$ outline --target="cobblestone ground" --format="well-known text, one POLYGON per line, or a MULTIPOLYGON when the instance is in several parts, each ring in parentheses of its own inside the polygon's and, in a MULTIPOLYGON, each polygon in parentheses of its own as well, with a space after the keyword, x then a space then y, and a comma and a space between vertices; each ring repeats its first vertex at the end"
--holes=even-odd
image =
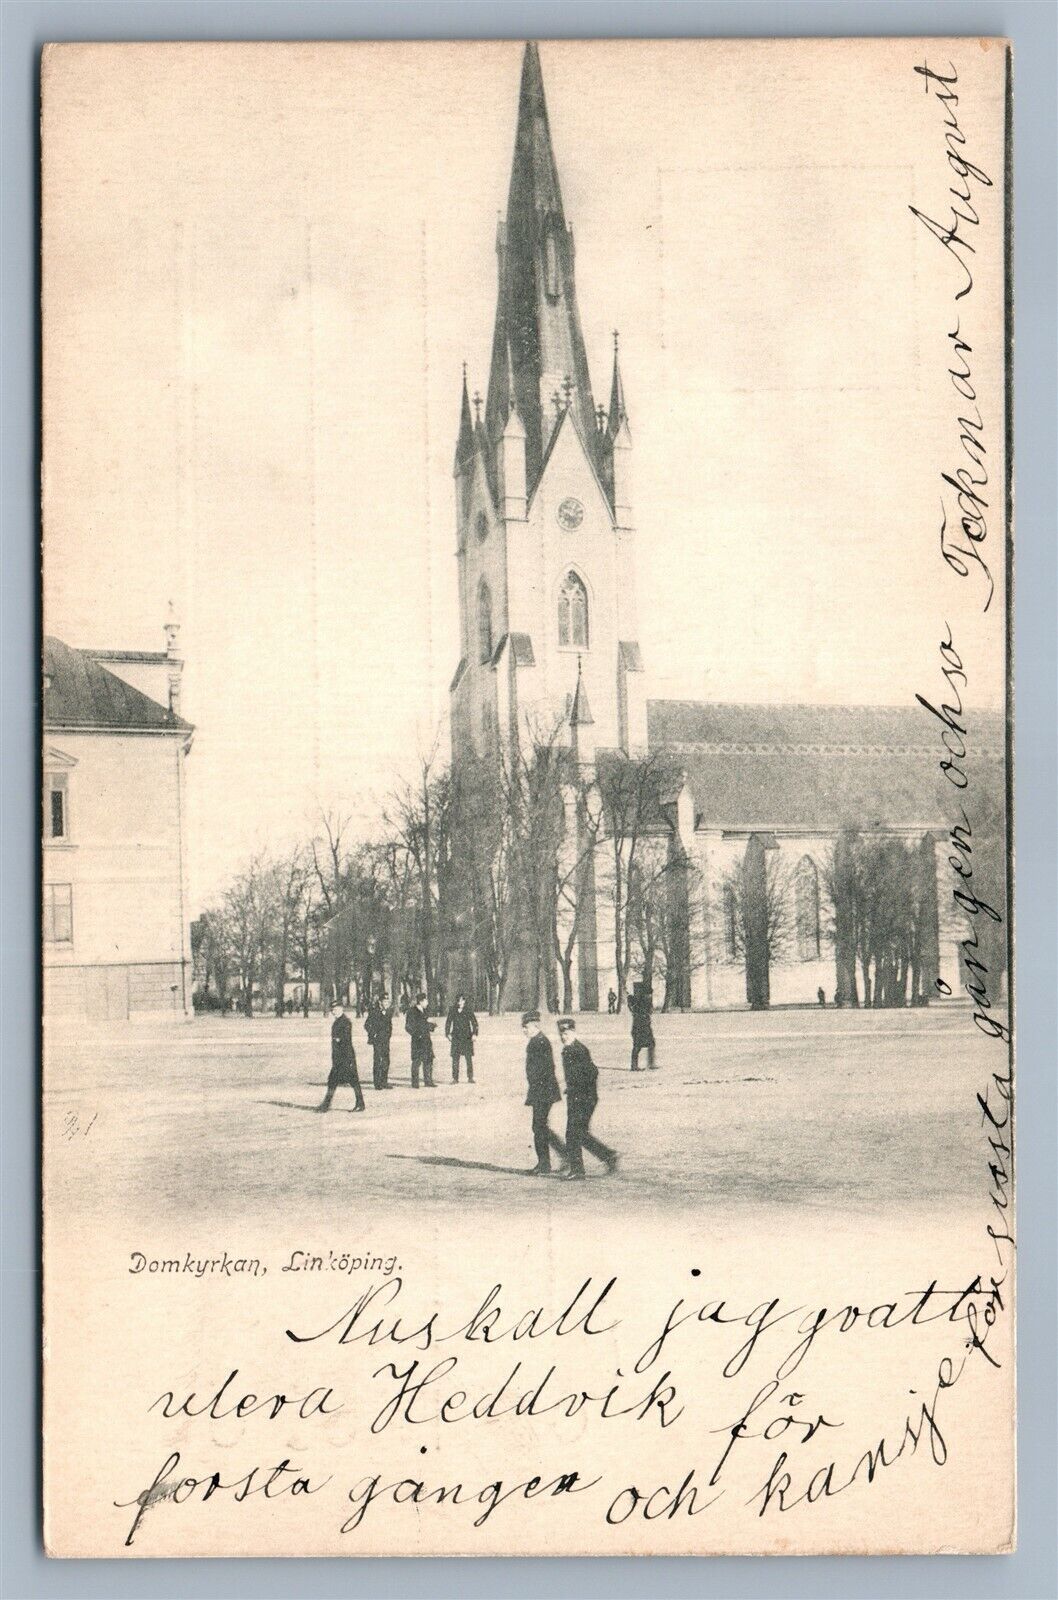
MULTIPOLYGON (((607 1178, 588 1156, 589 1184, 574 1186, 527 1176, 533 1155, 524 1096, 524 1043, 515 1017, 483 1018, 474 1085, 453 1084, 439 1024, 435 1089, 411 1090, 406 1036, 395 1030, 390 1093, 374 1093, 362 1023, 354 1021, 354 1037, 367 1103, 366 1115, 354 1115, 352 1091, 341 1089, 328 1116, 316 1114, 330 1062, 327 1018, 204 1018, 174 1027, 132 1024, 104 1029, 55 1024, 49 1031, 45 1100, 47 1179, 84 1216, 118 1208, 129 1218, 311 1217, 317 1207, 349 1206, 350 1219, 370 1220, 397 1206, 482 1215, 490 1210, 538 1212, 569 1203, 642 1215, 645 1208, 828 1208, 869 1216, 980 1201, 987 1159, 974 1097, 989 1071, 1002 1065, 1000 1045, 981 1039, 966 1008, 953 1005, 922 1012, 855 1013, 816 1009, 656 1017, 659 1070, 630 1074, 627 1017, 584 1017, 579 1029, 600 1067, 600 1102, 592 1128, 621 1154, 619 1171, 607 1178)), ((556 1106, 552 1124, 561 1133, 565 1111, 556 1106)))

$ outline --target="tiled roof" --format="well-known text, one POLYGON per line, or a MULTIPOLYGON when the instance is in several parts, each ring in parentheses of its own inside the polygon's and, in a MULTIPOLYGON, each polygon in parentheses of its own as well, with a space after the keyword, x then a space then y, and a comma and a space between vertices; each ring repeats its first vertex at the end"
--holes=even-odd
MULTIPOLYGON (((832 831, 844 827, 932 825, 945 817, 951 800, 941 771, 940 723, 922 708, 748 705, 655 701, 647 702, 650 750, 668 754, 685 768, 699 824, 726 828, 801 827, 832 831)), ((997 712, 966 712, 971 759, 985 760, 989 784, 1002 783, 1003 719, 997 712)))
POLYGON ((117 730, 192 731, 192 725, 106 669, 92 654, 70 647, 55 637, 45 637, 43 669, 46 682, 43 704, 44 726, 50 728, 105 728, 117 730))

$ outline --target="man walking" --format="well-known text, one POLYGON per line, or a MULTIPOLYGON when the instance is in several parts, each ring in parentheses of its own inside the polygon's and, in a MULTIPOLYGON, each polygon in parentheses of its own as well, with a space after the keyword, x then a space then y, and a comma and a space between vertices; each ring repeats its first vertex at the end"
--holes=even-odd
POLYGON ((356 1099, 355 1110, 360 1112, 365 1110, 365 1103, 360 1083, 352 1040, 352 1026, 344 1006, 337 999, 332 1007, 331 1047, 332 1063, 324 1099, 316 1109, 320 1112, 326 1112, 330 1109, 337 1087, 343 1085, 353 1087, 356 1099))
POLYGON ((539 1012, 523 1013, 522 1026, 527 1042, 526 1061, 527 1095, 525 1104, 532 1108, 532 1132, 537 1162, 530 1175, 542 1175, 551 1173, 551 1151, 555 1150, 564 1161, 566 1152, 561 1140, 552 1131, 549 1124, 551 1107, 561 1099, 551 1043, 541 1031, 539 1012))
POLYGON ((413 1089, 420 1087, 420 1070, 424 1086, 435 1087, 433 1076, 434 1053, 431 1035, 435 1026, 427 1017, 427 995, 421 991, 417 994, 414 1004, 410 1005, 405 1016, 405 1029, 411 1039, 411 1076, 413 1089))
POLYGON ((559 1018, 558 1027, 562 1048, 562 1059, 566 1088, 567 1117, 566 1146, 569 1169, 567 1176, 570 1180, 584 1180, 583 1150, 587 1149, 612 1173, 617 1167, 617 1153, 590 1134, 590 1121, 598 1101, 597 1084, 598 1070, 587 1048, 575 1037, 575 1022, 571 1016, 559 1018))
POLYGON ((616 1014, 617 1006, 617 992, 611 987, 608 992, 607 1000, 608 1004, 608 1014, 612 1015, 616 1014))
POLYGON ((452 1076, 453 1083, 459 1083, 460 1059, 466 1060, 467 1082, 474 1083, 473 1059, 474 1055, 474 1040, 478 1033, 478 1023, 475 1013, 469 1008, 464 992, 459 992, 456 997, 455 1003, 448 1013, 445 1025, 445 1035, 450 1040, 452 1076))
POLYGON ((384 992, 374 999, 368 1012, 365 1028, 373 1053, 373 1087, 378 1091, 392 1088, 388 1081, 393 1015, 392 1007, 386 1004, 386 996, 384 992))
POLYGON ((649 1070, 656 1070, 655 1050, 656 1046, 651 1020, 653 1005, 652 993, 649 985, 641 982, 634 985, 633 990, 628 996, 628 1002, 632 1017, 632 1035, 631 1072, 642 1071, 638 1063, 640 1052, 646 1048, 649 1070))

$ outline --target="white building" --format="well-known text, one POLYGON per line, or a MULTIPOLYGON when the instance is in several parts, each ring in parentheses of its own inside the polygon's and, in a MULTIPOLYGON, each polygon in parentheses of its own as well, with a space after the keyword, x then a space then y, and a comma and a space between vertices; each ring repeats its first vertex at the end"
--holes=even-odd
POLYGON ((185 765, 194 730, 179 714, 182 665, 175 623, 166 627, 167 649, 161 653, 77 650, 52 637, 45 638, 43 669, 43 994, 46 1013, 102 1020, 157 1014, 179 1018, 191 1015, 191 983, 186 861, 185 765))

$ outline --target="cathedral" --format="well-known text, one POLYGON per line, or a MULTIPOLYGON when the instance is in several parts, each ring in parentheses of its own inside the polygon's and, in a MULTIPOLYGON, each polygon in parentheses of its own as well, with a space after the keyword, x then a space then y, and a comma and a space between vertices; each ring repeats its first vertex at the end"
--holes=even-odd
MULTIPOLYGON (((938 981, 958 993, 958 929, 939 908, 936 861, 947 835, 938 793, 937 735, 921 708, 699 703, 651 700, 636 608, 632 425, 625 404, 618 335, 614 334, 608 404, 596 403, 577 306, 573 233, 566 221, 537 48, 525 47, 508 205, 497 234, 498 292, 487 394, 471 400, 465 369, 455 464, 461 658, 451 684, 452 768, 457 775, 479 761, 513 759, 529 738, 561 741, 572 769, 564 857, 586 857, 554 920, 557 950, 569 929, 566 1005, 595 1010, 639 976, 655 983, 664 967, 666 1003, 686 1008, 871 1000, 857 988, 855 928, 827 898, 841 867, 842 842, 865 836, 891 842, 909 863, 917 924, 915 970, 899 976, 910 1003, 930 997, 938 981), (631 770, 645 772, 651 795, 632 831, 603 803, 586 834, 585 799, 631 770), (648 906, 635 930, 620 925, 636 870, 663 889, 653 932, 648 906)), ((508 1010, 545 998, 521 951, 504 986, 502 1005, 508 1010)), ((996 714, 985 721, 993 770, 1003 770, 1002 720, 996 714)), ((478 954, 468 947, 460 966, 464 983, 485 999, 478 954)))

